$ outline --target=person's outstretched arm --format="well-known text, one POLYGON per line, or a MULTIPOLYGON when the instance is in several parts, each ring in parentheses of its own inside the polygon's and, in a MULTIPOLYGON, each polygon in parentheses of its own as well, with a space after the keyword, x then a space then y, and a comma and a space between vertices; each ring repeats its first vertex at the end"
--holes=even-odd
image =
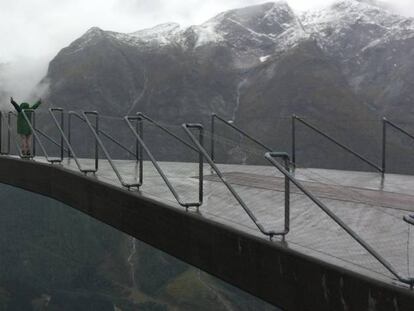
POLYGON ((10 101, 12 105, 13 105, 16 110, 16 111, 20 113, 21 112, 21 108, 19 106, 14 100, 11 96, 10 101))
POLYGON ((30 108, 32 109, 36 109, 40 106, 42 102, 41 103, 41 99, 40 99, 30 108))

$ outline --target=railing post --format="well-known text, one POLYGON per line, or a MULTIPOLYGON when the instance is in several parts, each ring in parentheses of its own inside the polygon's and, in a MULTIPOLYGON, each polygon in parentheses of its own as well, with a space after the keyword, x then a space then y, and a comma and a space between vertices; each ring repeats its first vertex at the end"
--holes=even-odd
MULTIPOLYGON (((139 183, 142 184, 143 184, 143 149, 138 139, 136 139, 137 147, 137 155, 139 159, 139 183)), ((137 131, 138 135, 141 139, 143 142, 144 138, 143 121, 144 120, 140 117, 138 117, 137 120, 136 126, 138 130, 137 131)))
POLYGON ((296 167, 296 128, 295 123, 296 119, 296 115, 292 115, 292 132, 291 130, 292 138, 292 170, 294 171, 296 167))
POLYGON ((285 201, 284 226, 284 231, 279 234, 285 237, 289 233, 290 229, 290 180, 288 175, 286 175, 290 173, 289 167, 290 169, 290 158, 288 154, 284 152, 267 152, 264 157, 271 163, 277 167, 281 165, 276 162, 275 158, 280 158, 283 160, 284 168, 287 174, 284 174, 285 180, 285 186, 284 184, 285 190, 284 197, 285 201))
MULTIPOLYGON (((72 119, 72 115, 70 112, 68 115, 68 142, 70 146, 71 144, 71 127, 72 119)), ((68 157, 69 160, 72 156, 70 148, 68 148, 68 153, 67 151, 68 157)))
MULTIPOLYGON (((203 195, 204 191, 203 189, 204 171, 204 167, 203 158, 204 158, 202 153, 200 150, 199 155, 199 201, 201 205, 203 201, 203 195)), ((200 145, 204 148, 204 129, 205 128, 201 127, 199 129, 199 141, 200 145)))
MULTIPOLYGON (((95 138, 95 170, 98 171, 99 163, 99 151, 98 140, 99 139, 95 138)), ((99 137, 99 115, 96 111, 95 118, 95 128, 97 136, 99 137)))
MULTIPOLYGON (((64 140, 64 110, 61 108, 51 108, 50 107, 49 112, 54 120, 55 119, 54 114, 55 110, 56 111, 60 112, 60 124, 58 127, 60 133, 60 162, 62 162, 64 158, 64 150, 65 152, 64 145, 65 141, 64 140), (60 126, 60 130, 59 128, 60 126)), ((68 157, 70 154, 70 148, 68 148, 68 157)), ((58 146, 59 146, 58 142, 54 143, 58 146)))
MULTIPOLYGON (((288 177, 286 175, 285 178, 285 229, 286 235, 290 230, 290 181, 288 177)), ((284 162, 286 171, 289 171, 290 161, 288 156, 284 158, 284 162)))
POLYGON ((5 113, 2 111, 0 111, 0 153, 6 155, 10 153, 10 148, 8 147, 7 151, 5 151, 3 150, 4 138, 3 140, 4 132, 3 130, 5 118, 5 113))
POLYGON ((5 154, 7 153, 3 151, 3 122, 4 114, 1 110, 0 112, 0 154, 5 154))
MULTIPOLYGON (((64 157, 64 138, 62 133, 61 136, 61 153, 60 151, 61 155, 61 161, 63 161, 64 157)), ((64 129, 64 112, 62 109, 61 114, 61 128, 64 129)))
POLYGON ((387 134, 387 119, 384 117, 382 121, 382 178, 386 177, 385 176, 386 170, 386 152, 387 134))
POLYGON ((214 163, 215 161, 215 119, 216 115, 217 114, 213 113, 211 115, 211 158, 214 163))
MULTIPOLYGON (((135 149, 136 161, 137 163, 140 159, 140 146, 139 141, 137 138, 135 141, 135 149)), ((135 126, 135 129, 138 134, 140 133, 138 120, 138 118, 135 126)))
POLYGON ((8 116, 8 121, 7 119, 8 125, 8 139, 7 137, 8 154, 12 153, 11 152, 11 122, 11 117, 12 113, 13 112, 9 111, 8 116))
MULTIPOLYGON (((34 132, 36 129, 36 119, 35 112, 34 109, 30 115, 30 122, 32 123, 33 131, 34 132)), ((32 145, 33 155, 32 153, 33 159, 36 155, 36 144, 35 133, 32 134, 32 145)))

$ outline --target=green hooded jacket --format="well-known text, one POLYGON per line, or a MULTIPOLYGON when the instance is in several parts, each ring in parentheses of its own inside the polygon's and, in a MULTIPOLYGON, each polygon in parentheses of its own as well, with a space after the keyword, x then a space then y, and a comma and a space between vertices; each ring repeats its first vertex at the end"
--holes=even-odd
MULTIPOLYGON (((29 109, 33 109, 33 110, 37 109, 40 105, 41 104, 41 100, 40 100, 31 106, 27 103, 22 103, 21 102, 20 107, 16 102, 12 101, 11 102, 15 108, 18 114, 17 117, 17 133, 21 135, 25 135, 27 136, 32 134, 32 131, 30 127, 23 114, 23 110, 29 109)), ((28 119, 31 120, 31 113, 30 111, 26 111, 25 113, 28 119)))

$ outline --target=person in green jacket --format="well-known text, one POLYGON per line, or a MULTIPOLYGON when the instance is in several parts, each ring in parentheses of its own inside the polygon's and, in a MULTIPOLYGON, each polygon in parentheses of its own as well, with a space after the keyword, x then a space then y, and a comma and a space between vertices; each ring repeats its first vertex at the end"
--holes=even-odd
MULTIPOLYGON (((38 108, 41 104, 40 98, 34 105, 30 106, 28 103, 24 102, 19 105, 15 102, 13 98, 11 97, 10 101, 18 113, 17 118, 17 132, 21 137, 21 147, 23 156, 30 156, 31 151, 31 144, 30 144, 32 137, 32 130, 23 114, 23 110, 31 109, 34 110, 38 108)), ((31 120, 31 111, 26 111, 25 113, 28 119, 31 120)))

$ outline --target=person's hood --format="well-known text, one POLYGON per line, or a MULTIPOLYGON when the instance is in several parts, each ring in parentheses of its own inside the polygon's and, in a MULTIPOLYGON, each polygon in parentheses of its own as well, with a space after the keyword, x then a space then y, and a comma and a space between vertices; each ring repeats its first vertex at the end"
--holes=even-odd
POLYGON ((29 109, 30 107, 30 105, 29 104, 24 102, 25 103, 21 103, 20 108, 23 109, 29 109))

